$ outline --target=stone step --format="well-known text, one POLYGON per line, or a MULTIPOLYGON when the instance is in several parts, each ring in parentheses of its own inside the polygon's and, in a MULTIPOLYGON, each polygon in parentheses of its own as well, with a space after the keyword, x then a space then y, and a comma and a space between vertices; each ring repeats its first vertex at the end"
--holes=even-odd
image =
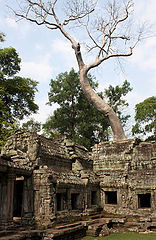
POLYGON ((82 223, 84 226, 88 226, 94 224, 99 223, 99 219, 94 219, 92 220, 82 221, 82 223))
POLYGON ((81 222, 76 222, 76 223, 61 225, 57 225, 54 229, 58 230, 61 229, 71 228, 74 227, 80 226, 83 224, 81 222))
POLYGON ((14 234, 17 232, 15 231, 5 230, 1 230, 3 231, 0 231, 0 237, 9 235, 14 234))
MULTIPOLYGON (((84 237, 86 234, 86 228, 81 224, 77 225, 79 226, 71 226, 67 228, 66 226, 66 228, 56 229, 57 228, 53 229, 50 229, 45 231, 44 234, 44 239, 50 240, 51 239, 55 238, 59 240, 59 239, 63 239, 61 237, 65 235, 73 236, 73 239, 75 239, 74 235, 75 237, 76 233, 79 237, 79 235, 82 236, 80 239, 84 237)), ((78 239, 77 237, 76 239, 78 239)))
POLYGON ((126 221, 128 222, 125 222, 124 226, 127 227, 137 226, 141 226, 142 224, 138 222, 132 222, 126 221))
POLYGON ((5 235, 0 237, 0 240, 22 240, 26 238, 26 237, 31 239, 33 237, 38 237, 42 235, 42 232, 37 230, 33 230, 29 231, 22 231, 7 235, 7 236, 5 235))
POLYGON ((15 235, 11 235, 0 237, 0 240, 22 240, 24 236, 23 236, 19 234, 13 234, 15 235))
POLYGON ((88 225, 88 230, 86 232, 86 236, 90 236, 95 237, 99 236, 100 233, 104 224, 100 223, 96 224, 98 223, 94 224, 93 224, 89 226, 88 225))
POLYGON ((149 224, 151 225, 149 226, 156 227, 156 222, 150 222, 149 224))
POLYGON ((112 218, 108 217, 110 218, 102 218, 98 220, 101 222, 102 222, 102 221, 106 223, 125 223, 126 219, 124 218, 112 218))

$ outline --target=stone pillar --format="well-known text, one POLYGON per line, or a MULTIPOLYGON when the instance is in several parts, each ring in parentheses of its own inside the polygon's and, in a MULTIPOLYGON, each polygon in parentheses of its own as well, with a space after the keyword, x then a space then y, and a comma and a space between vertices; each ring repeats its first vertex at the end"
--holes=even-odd
POLYGON ((33 214, 33 190, 32 177, 25 177, 24 182, 23 198, 23 215, 24 219, 27 219, 28 220, 32 218, 33 214))
POLYGON ((40 212, 41 202, 40 189, 41 173, 40 175, 39 170, 35 170, 33 174, 33 178, 34 190, 34 216, 36 221, 38 222, 40 217, 40 212))
POLYGON ((88 197, 89 199, 88 192, 88 181, 89 183, 88 178, 82 178, 82 180, 84 184, 84 194, 83 192, 84 196, 84 200, 83 209, 84 212, 88 210, 87 209, 89 208, 89 201, 88 197))
POLYGON ((68 187, 66 190, 66 206, 65 210, 69 211, 71 202, 70 199, 70 191, 68 187))
POLYGON ((54 197, 53 188, 53 187, 49 179, 49 176, 47 172, 47 169, 41 169, 39 170, 35 170, 34 173, 33 177, 34 183, 34 215, 36 223, 40 225, 40 227, 44 227, 50 224, 54 217, 54 204, 51 198, 54 197))
POLYGON ((0 173, 0 230, 1 228, 4 229, 4 227, 3 226, 6 221, 7 217, 6 218, 7 214, 7 174, 3 173, 0 173))
POLYGON ((10 227, 12 222, 13 222, 13 202, 14 186, 15 174, 12 172, 8 172, 8 174, 3 173, 3 175, 1 175, 0 182, 0 219, 1 225, 3 229, 6 227, 10 227))
POLYGON ((7 190, 7 210, 6 208, 7 212, 6 210, 7 216, 6 214, 7 221, 8 223, 13 221, 13 205, 14 189, 14 182, 16 177, 15 173, 11 172, 9 172, 8 175, 7 190))

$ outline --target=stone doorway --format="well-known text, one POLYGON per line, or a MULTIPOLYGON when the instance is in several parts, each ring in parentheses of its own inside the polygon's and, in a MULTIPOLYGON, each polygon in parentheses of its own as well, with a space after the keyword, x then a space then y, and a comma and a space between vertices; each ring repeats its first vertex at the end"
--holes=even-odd
POLYGON ((96 205, 97 203, 97 191, 91 191, 91 205, 96 205))
POLYGON ((16 179, 14 183, 14 194, 13 209, 13 217, 22 217, 23 205, 23 194, 24 190, 23 192, 24 188, 24 178, 23 176, 21 177, 16 177, 16 179))
POLYGON ((62 194, 61 193, 57 193, 56 196, 56 197, 57 211, 61 211, 63 207, 62 206, 62 194))
POLYGON ((71 204, 72 210, 77 210, 79 207, 79 198, 80 194, 76 193, 72 193, 71 196, 71 204))

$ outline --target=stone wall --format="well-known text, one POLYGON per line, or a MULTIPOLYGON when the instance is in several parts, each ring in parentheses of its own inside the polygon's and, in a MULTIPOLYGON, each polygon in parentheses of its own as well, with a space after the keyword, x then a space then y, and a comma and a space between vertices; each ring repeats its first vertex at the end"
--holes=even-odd
POLYGON ((10 137, 7 143, 1 152, 2 156, 4 154, 10 156, 11 156, 12 160, 22 166, 29 166, 33 169, 41 167, 47 166, 51 168, 67 169, 71 170, 72 168, 72 161, 67 151, 63 146, 52 140, 41 136, 36 134, 37 133, 31 133, 28 131, 24 130, 22 131, 17 131, 14 135, 10 137))
POLYGON ((16 197, 20 191, 17 187, 17 191, 15 192, 17 180, 17 175, 19 181, 19 176, 22 176, 22 184, 23 192, 21 193, 23 198, 23 204, 20 208, 21 217, 22 217, 24 221, 28 222, 31 218, 32 220, 33 212, 33 199, 32 184, 32 180, 31 175, 32 173, 29 167, 24 166, 20 168, 19 165, 13 162, 9 156, 9 158, 5 156, 0 156, 0 229, 11 228, 14 226, 13 221, 14 216, 15 212, 17 213, 16 209, 17 205, 15 201, 16 197))
MULTIPOLYGON (((2 150, 2 155, 9 156, 11 164, 15 165, 19 170, 19 172, 14 171, 14 178, 12 182, 12 189, 17 207, 17 211, 14 207, 11 211, 11 218, 13 221, 14 213, 12 212, 16 212, 16 216, 26 220, 31 218, 41 229, 52 226, 56 220, 73 216, 80 216, 87 211, 98 207, 100 203, 100 198, 96 196, 100 195, 99 186, 99 179, 93 171, 93 162, 88 152, 84 147, 74 143, 65 138, 49 139, 30 132, 25 130, 21 131, 18 131, 12 136, 10 138, 5 146, 2 150), (26 169, 29 171, 29 175, 22 171, 22 169, 26 169), (18 187, 20 190, 21 194, 16 191, 18 187), (99 200, 95 200, 96 197, 99 200)), ((2 168, 1 163, 0 168, 2 168)))
POLYGON ((33 174, 34 194, 34 214, 35 220, 38 225, 43 228, 47 226, 52 226, 55 220, 62 219, 68 216, 69 219, 75 216, 82 216, 88 209, 92 209, 99 206, 100 202, 99 198, 96 197, 100 195, 99 183, 99 179, 92 173, 88 174, 83 172, 83 174, 67 171, 62 171, 56 172, 47 168, 43 168, 38 170, 34 170, 33 174), (96 192, 97 196, 92 196, 91 197, 92 192, 96 192), (91 199, 95 197, 96 201, 91 199))
POLYGON ((156 218, 156 177, 156 169, 155 171, 156 163, 156 143, 154 142, 148 143, 144 142, 140 142, 137 138, 133 140, 130 140, 121 142, 117 142, 103 143, 94 146, 93 151, 93 161, 94 159, 93 168, 94 170, 99 177, 100 181, 101 197, 101 204, 105 211, 110 213, 119 214, 146 216, 150 216, 152 218, 156 218))
POLYGON ((11 157, 13 162, 15 162, 21 166, 31 167, 33 169, 41 168, 45 166, 49 168, 56 169, 62 169, 62 171, 67 170, 72 170, 74 171, 87 169, 92 170, 93 168, 93 162, 90 155, 89 156, 88 150, 84 147, 72 142, 64 137, 61 138, 51 139, 46 138, 35 133, 31 133, 25 130, 19 130, 14 135, 10 137, 5 146, 2 150, 1 154, 6 155, 11 157))
MULTIPOLYGON (((103 208, 103 221, 108 217, 110 225, 113 218, 110 221, 110 216, 121 216, 122 220, 128 216, 143 218, 143 224, 148 221, 154 225, 148 225, 156 228, 156 142, 148 143, 135 139, 119 142, 106 142, 95 145, 91 155, 84 147, 72 142, 65 137, 60 137, 52 140, 24 130, 25 131, 17 131, 15 135, 11 136, 6 145, 2 150, 2 154, 0 158, 0 226, 5 227, 12 227, 17 219, 20 218, 20 224, 24 223, 29 224, 35 223, 35 227, 43 230, 51 227, 60 222, 71 222, 96 213, 100 206, 103 208)), ((77 238, 77 234, 72 232, 69 236, 77 238)), ((82 228, 82 234, 84 234, 84 228, 82 228)), ((51 235, 45 235, 45 239, 51 235)))

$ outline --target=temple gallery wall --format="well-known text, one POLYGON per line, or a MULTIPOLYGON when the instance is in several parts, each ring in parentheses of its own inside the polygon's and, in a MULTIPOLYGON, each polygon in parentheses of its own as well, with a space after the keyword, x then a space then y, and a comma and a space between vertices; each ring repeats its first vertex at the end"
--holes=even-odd
MULTIPOLYGON (((8 141, 1 153, 0 162, 0 231, 17 228, 17 223, 27 226, 42 230, 49 229, 62 222, 70 222, 81 221, 83 227, 84 235, 90 232, 96 232, 93 227, 88 227, 88 221, 96 217, 101 224, 101 234, 104 226, 109 232, 115 228, 138 231, 152 230, 156 230, 156 142, 142 142, 138 139, 134 139, 120 142, 104 142, 94 146, 90 154, 84 147, 70 141, 65 137, 60 137, 53 140, 44 137, 27 131, 17 131, 8 141)), ((46 239, 57 239, 52 237, 46 239)))

